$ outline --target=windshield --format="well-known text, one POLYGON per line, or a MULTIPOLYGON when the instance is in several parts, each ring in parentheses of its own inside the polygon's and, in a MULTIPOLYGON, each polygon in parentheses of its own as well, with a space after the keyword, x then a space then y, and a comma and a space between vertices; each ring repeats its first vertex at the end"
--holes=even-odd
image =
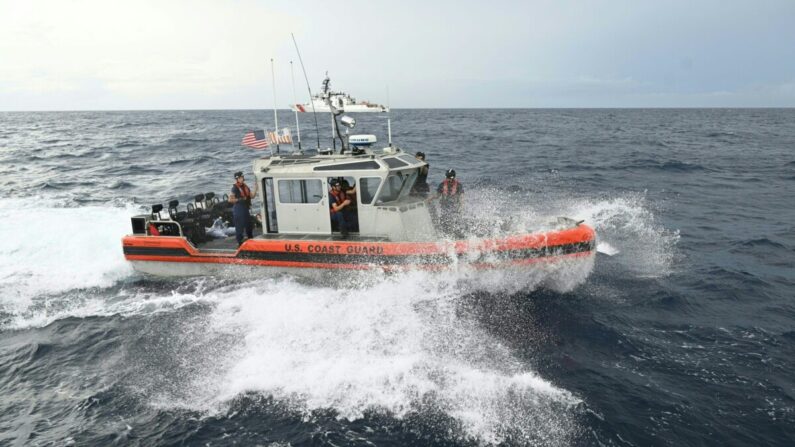
POLYGON ((395 201, 408 195, 417 177, 418 172, 417 168, 409 171, 398 171, 393 173, 388 176, 376 202, 377 204, 395 201))

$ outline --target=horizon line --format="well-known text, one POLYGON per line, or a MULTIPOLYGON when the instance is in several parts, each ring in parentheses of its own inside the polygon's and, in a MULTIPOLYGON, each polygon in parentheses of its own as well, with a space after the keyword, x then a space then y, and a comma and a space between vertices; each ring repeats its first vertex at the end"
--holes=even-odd
MULTIPOLYGON (((761 109, 778 110, 795 109, 795 106, 646 106, 604 107, 587 106, 579 107, 452 107, 412 107, 390 108, 390 110, 723 110, 746 109, 761 109)), ((157 108, 148 109, 142 108, 140 109, 51 109, 29 110, 0 110, 0 113, 52 113, 75 112, 165 112, 172 111, 176 112, 187 111, 273 111, 273 108, 157 108)), ((355 114, 368 113, 376 115, 389 114, 389 112, 346 112, 355 114)), ((275 110, 293 112, 290 108, 278 108, 275 110)), ((314 112, 300 112, 309 114, 314 112)), ((330 112, 316 112, 321 114, 330 112)))

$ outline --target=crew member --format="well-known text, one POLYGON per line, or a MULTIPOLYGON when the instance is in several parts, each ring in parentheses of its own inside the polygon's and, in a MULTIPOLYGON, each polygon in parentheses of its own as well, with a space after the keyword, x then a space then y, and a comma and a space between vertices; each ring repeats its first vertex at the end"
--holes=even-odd
MULTIPOLYGON (((412 195, 426 197, 430 191, 430 187, 427 181, 427 178, 429 170, 429 164, 425 163, 420 169, 416 180, 411 192, 412 195)), ((425 162, 425 152, 418 152, 415 154, 415 158, 421 161, 425 162)))
POLYGON ((351 199, 347 196, 346 192, 342 187, 342 182, 335 178, 330 181, 331 189, 329 192, 330 202, 330 212, 332 221, 337 223, 339 230, 343 236, 349 235, 349 228, 352 218, 350 211, 351 199))
POLYGON ((460 228, 463 187, 461 183, 456 179, 456 173, 454 169, 450 169, 446 171, 445 178, 439 185, 437 189, 437 195, 439 202, 440 213, 439 218, 440 226, 442 231, 449 234, 455 234, 459 233, 460 228))
POLYGON ((453 168, 446 171, 445 178, 439 185, 437 189, 437 193, 443 210, 459 212, 461 205, 461 197, 463 193, 463 186, 456 178, 456 172, 453 168))
POLYGON ((245 183, 243 173, 239 171, 234 174, 235 182, 231 189, 231 194, 228 201, 233 204, 233 221, 236 232, 236 239, 240 247, 244 238, 244 231, 247 238, 251 239, 253 236, 253 222, 251 218, 249 210, 251 205, 251 199, 255 197, 257 192, 257 188, 256 184, 253 193, 245 183))

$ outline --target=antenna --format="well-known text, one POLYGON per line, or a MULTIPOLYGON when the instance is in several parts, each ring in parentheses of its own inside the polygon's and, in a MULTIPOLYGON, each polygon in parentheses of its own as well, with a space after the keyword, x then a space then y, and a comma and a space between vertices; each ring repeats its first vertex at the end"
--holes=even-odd
POLYGON ((386 87, 387 93, 387 112, 388 134, 388 141, 389 147, 392 147, 392 143, 391 122, 391 107, 389 91, 389 87, 388 86, 386 87))
POLYGON ((335 153, 336 149, 336 140, 338 133, 336 126, 336 108, 332 105, 331 98, 330 83, 330 79, 328 75, 328 71, 326 71, 326 76, 323 82, 323 97, 326 104, 329 107, 331 119, 332 141, 332 149, 335 153))
MULTIPOLYGON (((275 77, 274 64, 274 60, 275 59, 271 58, 272 78, 272 84, 274 105, 273 107, 275 127, 275 132, 278 134, 279 127, 278 123, 277 106, 276 98, 275 77)), ((279 152, 278 135, 277 135, 276 141, 277 155, 279 152)))
POLYGON ((317 146, 318 152, 320 149, 319 128, 317 120, 316 110, 315 109, 310 86, 304 65, 298 47, 296 40, 293 33, 290 34, 294 43, 299 60, 305 79, 307 87, 309 94, 310 103, 312 107, 313 116, 314 116, 315 125, 317 141, 317 146))
POLYGON ((291 74, 292 86, 294 101, 294 110, 296 127, 297 133, 298 146, 299 152, 301 149, 301 144, 300 127, 298 117, 297 98, 296 94, 294 76, 293 65, 293 61, 290 61, 290 68, 291 74))

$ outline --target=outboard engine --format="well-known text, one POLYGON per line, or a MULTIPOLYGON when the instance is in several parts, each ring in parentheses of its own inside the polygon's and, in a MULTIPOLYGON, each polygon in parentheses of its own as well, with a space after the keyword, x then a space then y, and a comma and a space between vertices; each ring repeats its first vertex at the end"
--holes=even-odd
POLYGON ((233 224, 233 214, 232 210, 233 208, 233 204, 229 202, 229 196, 226 194, 223 195, 223 200, 217 203, 214 208, 216 213, 226 222, 231 225, 233 224))
POLYGON ((161 204, 153 204, 151 208, 151 219, 154 220, 161 220, 160 213, 163 209, 163 205, 161 204))
POLYGON ((194 199, 194 204, 196 211, 196 217, 199 222, 206 227, 211 227, 213 219, 210 211, 206 205, 206 198, 205 194, 197 194, 194 199))

